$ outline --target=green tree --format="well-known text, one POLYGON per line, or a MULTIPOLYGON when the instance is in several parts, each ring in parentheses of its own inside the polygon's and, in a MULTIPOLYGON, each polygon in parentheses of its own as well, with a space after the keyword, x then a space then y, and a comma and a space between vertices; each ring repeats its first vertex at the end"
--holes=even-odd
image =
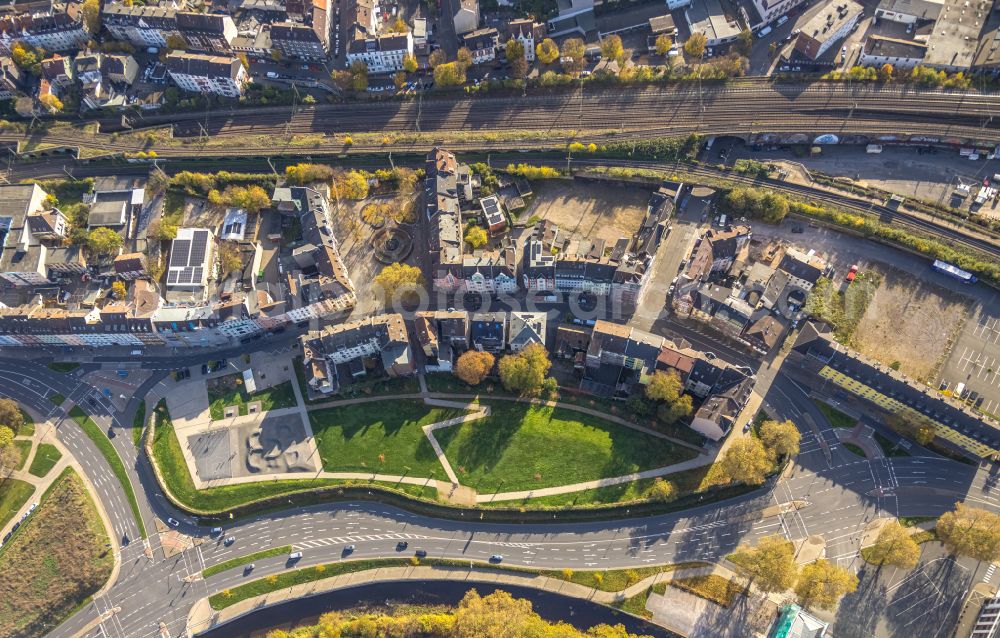
POLYGON ((705 53, 707 42, 707 37, 702 33, 696 32, 691 34, 689 38, 685 42, 683 47, 686 54, 691 57, 700 60, 702 59, 705 53))
POLYGON ((841 597, 856 590, 859 581, 856 576, 824 559, 820 559, 805 566, 801 571, 795 587, 795 592, 802 606, 824 609, 830 609, 836 606, 841 597))
POLYGON ((536 47, 536 56, 539 62, 546 65, 551 64, 557 60, 560 54, 558 46, 551 38, 544 38, 536 47))
POLYGON ((666 56, 673 47, 673 40, 670 35, 664 33, 656 37, 655 44, 655 49, 658 55, 666 56))
POLYGON ((119 234, 107 227, 99 227, 89 231, 87 238, 87 245, 90 250, 99 255, 110 255, 121 248, 124 242, 123 238, 119 234))
POLYGON ((901 412, 884 415, 883 422, 889 427, 902 436, 912 439, 921 445, 926 445, 934 441, 936 428, 933 422, 928 418, 913 411, 906 413, 901 412))
POLYGON ((188 46, 184 37, 178 34, 171 34, 166 37, 165 42, 168 49, 173 50, 186 50, 188 46))
POLYGON ((404 20, 401 15, 397 15, 394 20, 390 26, 390 30, 394 33, 407 33, 409 30, 408 26, 404 20))
POLYGON ((466 80, 465 69, 455 62, 440 64, 434 68, 434 82, 439 86, 459 86, 465 83, 466 80))
POLYGON ((626 56, 621 37, 616 34, 604 38, 600 44, 601 53, 604 59, 613 60, 622 63, 626 56))
POLYGON ((115 298, 119 300, 122 300, 126 298, 127 292, 126 287, 124 282, 119 280, 112 283, 112 293, 115 298))
POLYGON ((334 174, 332 168, 326 165, 320 164, 299 163, 285 168, 285 177, 287 182, 294 185, 303 185, 319 181, 326 181, 331 180, 334 174))
POLYGON ((350 65, 351 83, 351 89, 358 92, 367 90, 369 83, 368 73, 369 73, 367 64, 360 60, 356 60, 350 65))
POLYGON ((657 418, 667 424, 672 424, 685 417, 691 414, 693 410, 693 401, 690 395, 685 394, 680 397, 674 402, 660 404, 657 408, 657 418))
POLYGON ((335 197, 340 198, 359 200, 366 198, 369 191, 369 186, 368 179, 363 172, 353 170, 348 171, 342 171, 336 174, 333 180, 333 188, 335 197))
POLYGON ((551 365, 546 349, 541 344, 533 343, 527 346, 518 353, 505 356, 499 361, 499 375, 502 383, 506 389, 524 395, 536 394, 542 389, 545 378, 551 365))
POLYGON ((335 85, 342 91, 347 91, 352 90, 353 76, 350 71, 344 70, 335 70, 331 72, 331 79, 335 85))
POLYGON ((220 265, 220 272, 222 276, 228 275, 229 273, 240 270, 243 265, 241 254, 238 246, 235 242, 229 241, 224 241, 219 244, 218 254, 220 265))
POLYGON ((562 43, 561 50, 561 54, 563 69, 569 73, 578 73, 583 70, 585 63, 585 58, 586 46, 583 40, 576 38, 569 38, 562 43))
POLYGON ((402 62, 403 70, 407 73, 412 73, 416 72, 418 68, 418 64, 416 59, 414 55, 408 53, 405 54, 402 62))
POLYGON ((795 582, 797 575, 797 569, 794 557, 794 545, 780 534, 776 534, 759 539, 756 547, 741 546, 730 557, 731 562, 737 565, 741 573, 750 579, 762 592, 780 592, 788 590, 795 582))
POLYGON ((407 82, 407 77, 405 71, 400 71, 395 73, 393 77, 394 85, 397 90, 401 90, 405 86, 407 82))
POLYGON ((431 68, 435 69, 439 66, 447 62, 447 57, 443 49, 436 49, 429 55, 428 59, 428 63, 431 68))
POLYGON ((465 240, 474 250, 485 246, 488 242, 488 236, 486 230, 478 226, 470 226, 465 235, 465 240))
POLYGON ((147 236, 161 241, 167 241, 172 240, 177 237, 178 228, 177 224, 172 223, 161 218, 151 222, 147 228, 147 236))
POLYGON ((736 481, 750 485, 759 485, 763 483, 767 475, 773 468, 770 456, 760 441, 755 438, 747 437, 733 442, 718 463, 722 475, 730 482, 736 481))
POLYGON ((893 79, 894 73, 894 68, 890 63, 885 63, 880 67, 879 72, 879 79, 884 82, 887 82, 893 79))
POLYGON ((0 425, 0 448, 4 448, 13 444, 15 434, 13 430, 6 425, 0 425))
POLYGON ((40 96, 39 101, 46 110, 50 113, 54 113, 61 112, 64 108, 64 103, 55 95, 50 93, 40 96))
POLYGON ((675 486, 669 481, 665 480, 658 476, 646 492, 646 498, 653 501, 660 502, 671 502, 677 498, 677 492, 675 486))
POLYGON ((801 435, 793 422, 789 420, 781 422, 769 420, 763 423, 760 428, 760 438, 765 447, 772 455, 775 460, 782 457, 794 457, 799 453, 801 435))
POLYGON ((493 368, 495 361, 494 357, 491 353, 474 350, 468 350, 457 359, 453 372, 455 376, 467 384, 473 386, 477 385, 483 381, 493 368))
POLYGON ((754 39, 752 31, 746 26, 737 36, 736 48, 743 56, 749 56, 753 45, 754 39))
POLYGON ((40 52, 30 45, 19 40, 14 42, 11 48, 11 58, 16 65, 30 75, 38 77, 41 73, 41 61, 43 57, 40 52))
POLYGON ((677 373, 673 371, 666 372, 658 371, 653 374, 645 388, 645 393, 646 397, 654 401, 674 402, 680 397, 683 392, 683 383, 677 373))
POLYGON ((94 37, 99 33, 101 25, 100 12, 100 4, 99 0, 85 0, 82 4, 82 14, 89 33, 94 37))
POLYGON ((917 564, 920 554, 920 547, 913 539, 909 530, 903 527, 896 521, 891 521, 882 528, 874 544, 862 550, 862 555, 867 562, 877 565, 890 565, 905 569, 911 569, 917 564))
POLYGON ((24 424, 24 416, 20 409, 19 405, 11 399, 5 398, 0 398, 0 425, 6 425, 15 432, 20 431, 24 424))
POLYGON ((376 290, 380 290, 384 305, 388 307, 391 301, 399 295, 403 300, 410 300, 416 295, 416 289, 426 284, 419 268, 401 263, 394 263, 382 269, 374 279, 376 290))
POLYGON ((525 49, 523 44, 517 40, 512 38, 505 44, 505 52, 506 60, 511 63, 518 59, 523 59, 525 56, 525 49))
POLYGON ((936 526, 937 537, 950 552, 971 557, 984 562, 1000 560, 1000 516, 986 510, 967 506, 961 503, 956 503, 955 510, 941 516, 936 526))
POLYGON ((473 62, 473 57, 471 52, 468 48, 463 46, 464 47, 459 48, 456 55, 456 63, 464 70, 466 70, 472 66, 473 62))

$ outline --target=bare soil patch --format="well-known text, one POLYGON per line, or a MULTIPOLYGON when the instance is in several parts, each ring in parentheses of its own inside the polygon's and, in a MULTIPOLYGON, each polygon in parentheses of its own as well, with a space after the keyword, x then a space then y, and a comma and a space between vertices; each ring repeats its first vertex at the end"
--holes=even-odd
POLYGON ((559 180, 539 181, 534 182, 535 192, 533 200, 522 215, 521 219, 537 218, 551 221, 559 226, 561 232, 569 239, 604 239, 610 248, 619 237, 631 237, 639 226, 647 210, 650 191, 640 188, 629 188, 599 184, 584 184, 577 181, 559 180))
POLYGON ((937 370, 948 355, 970 312, 972 305, 967 297, 917 278, 898 270, 881 266, 884 278, 849 341, 854 349, 896 368, 910 376, 925 381, 934 378, 937 370))

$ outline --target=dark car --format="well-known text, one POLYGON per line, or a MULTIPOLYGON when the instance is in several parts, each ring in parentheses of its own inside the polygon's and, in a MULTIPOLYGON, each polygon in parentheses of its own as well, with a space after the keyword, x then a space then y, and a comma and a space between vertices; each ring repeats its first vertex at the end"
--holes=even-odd
POLYGON ((980 408, 984 401, 985 397, 981 396, 975 401, 975 403, 974 404, 976 408, 980 408))
POLYGON ((201 367, 201 371, 203 375, 207 375, 208 373, 208 367, 207 363, 203 363, 201 367))
POLYGON ((427 556, 427 554, 426 550, 421 549, 417 549, 415 552, 415 556, 418 558, 423 558, 427 556))
POLYGON ((108 431, 107 432, 108 439, 115 438, 116 435, 113 429, 113 427, 109 427, 108 431))
POLYGON ((398 551, 402 551, 408 548, 408 543, 405 541, 401 541, 397 543, 396 550, 398 551))

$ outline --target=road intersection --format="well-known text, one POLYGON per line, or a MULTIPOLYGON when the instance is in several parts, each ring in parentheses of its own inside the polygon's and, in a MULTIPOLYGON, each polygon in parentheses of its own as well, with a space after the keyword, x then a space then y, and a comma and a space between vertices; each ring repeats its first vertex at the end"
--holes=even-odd
MULTIPOLYGON (((722 558, 739 544, 779 532, 794 540, 822 534, 826 542, 826 556, 845 567, 861 570, 860 544, 865 525, 878 516, 935 516, 951 508, 957 499, 997 510, 1000 504, 986 470, 933 455, 866 460, 843 448, 800 380, 777 371, 763 403, 773 416, 802 422, 805 414, 819 427, 814 431, 803 427, 802 453, 783 477, 752 494, 675 513, 635 519, 596 522, 520 525, 440 520, 369 502, 334 503, 274 513, 229 525, 221 538, 170 505, 155 480, 148 459, 133 446, 131 436, 117 435, 111 441, 124 462, 150 539, 144 544, 124 491, 91 439, 48 398, 57 392, 82 409, 103 428, 126 434, 141 399, 154 406, 159 384, 169 383, 166 361, 143 360, 142 367, 153 372, 119 412, 97 398, 100 393, 77 375, 56 373, 36 361, 0 357, 0 391, 56 423, 58 437, 74 455, 95 487, 120 542, 131 541, 120 550, 121 570, 114 585, 54 631, 53 636, 83 635, 106 638, 143 638, 156 635, 184 635, 189 608, 196 600, 247 580, 240 567, 204 579, 194 578, 204 567, 271 547, 288 545, 304 553, 296 568, 344 560, 344 546, 355 545, 349 559, 397 558, 396 544, 403 540, 435 557, 484 561, 494 553, 503 554, 505 564, 548 569, 605 569, 722 558), (165 558, 160 534, 168 516, 180 520, 179 532, 199 540, 189 549, 165 558), (809 505, 768 518, 760 515, 768 507, 797 501, 806 501, 809 505), (237 541, 227 547, 221 539, 231 534, 237 541)), ((259 560, 251 578, 260 578, 289 568, 285 556, 259 560)), ((200 364, 209 355, 170 357, 169 368, 200 364)), ((84 372, 114 361, 114 354, 97 363, 84 364, 84 372)))

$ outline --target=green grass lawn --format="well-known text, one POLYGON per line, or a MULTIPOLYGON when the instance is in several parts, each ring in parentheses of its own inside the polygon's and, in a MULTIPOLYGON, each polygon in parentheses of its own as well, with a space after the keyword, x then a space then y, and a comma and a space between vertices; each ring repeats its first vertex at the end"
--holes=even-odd
POLYGON ((28 440, 22 440, 16 439, 13 443, 19 454, 19 460, 15 469, 19 470, 23 469, 31 449, 32 445, 32 441, 28 440))
POLYGON ((432 408, 417 400, 398 400, 311 411, 310 419, 325 471, 376 472, 442 478, 445 474, 421 428, 424 425, 462 415, 462 410, 432 408))
POLYGON ((69 415, 81 428, 94 443, 105 458, 114 474, 121 484, 128 500, 142 538, 146 538, 146 533, 134 491, 127 474, 124 464, 103 430, 76 405, 70 411, 69 415))
POLYGON ((696 453, 658 438, 584 414, 565 409, 517 403, 491 402, 491 417, 434 432, 462 483, 483 492, 524 490, 561 485, 615 476, 668 465, 693 458, 696 453))
POLYGON ((54 371, 64 373, 69 373, 79 368, 81 363, 75 362, 52 362, 48 364, 48 368, 54 371))
POLYGON ((855 427, 857 423, 856 419, 846 414, 824 402, 818 400, 814 400, 815 405, 824 415, 833 427, 840 428, 851 428, 855 427))
MULTIPOLYGON (((209 513, 221 512, 240 505, 273 496, 344 484, 344 481, 324 479, 285 480, 222 486, 201 490, 196 489, 184 459, 179 442, 163 402, 161 401, 154 416, 156 420, 155 435, 153 439, 153 457, 167 487, 173 496, 186 506, 194 510, 209 513)), ((431 487, 375 482, 376 486, 394 489, 416 497, 436 500, 436 489, 431 487)))
POLYGON ((224 418, 225 407, 235 405, 239 406, 239 415, 248 415, 248 403, 255 401, 261 401, 261 410, 266 411, 292 407, 296 405, 292 382, 288 381, 273 387, 248 395, 242 383, 242 377, 238 375, 230 375, 210 382, 208 393, 210 412, 212 420, 220 420, 224 418), (213 387, 212 383, 219 384, 213 387), (237 379, 240 383, 236 384, 237 379))
POLYGON ((49 394, 48 398, 54 405, 59 406, 66 400, 66 397, 58 393, 54 393, 50 395, 49 394))
POLYGON ((35 432, 35 425, 31 416, 21 408, 21 413, 24 421, 23 425, 19 429, 16 434, 19 436, 33 436, 35 432))
POLYGON ((884 455, 887 457, 897 457, 910 456, 909 452, 891 441, 891 440, 875 431, 873 437, 882 450, 884 455))
POLYGON ((29 473, 35 476, 42 477, 46 476, 60 459, 62 456, 58 449, 53 445, 46 443, 40 443, 29 469, 29 473))
POLYGON ((864 450, 859 446, 855 444, 846 442, 841 444, 843 447, 854 454, 860 456, 864 458, 866 457, 864 450))
POLYGON ((204 569, 202 573, 203 577, 207 578, 218 573, 265 558, 282 555, 291 554, 292 548, 291 544, 286 546, 277 547, 264 550, 227 560, 204 569))
POLYGON ((139 447, 145 422, 146 408, 145 400, 142 400, 133 418, 132 431, 132 437, 134 445, 138 448, 139 447))
POLYGON ((30 498, 35 491, 35 487, 29 483, 14 479, 7 479, 0 482, 0 528, 6 525, 16 513, 30 498))
POLYGON ((497 378, 489 377, 476 386, 471 386, 465 383, 450 373, 439 373, 426 374, 425 378, 429 391, 445 393, 507 396, 515 396, 514 394, 506 390, 497 378))

